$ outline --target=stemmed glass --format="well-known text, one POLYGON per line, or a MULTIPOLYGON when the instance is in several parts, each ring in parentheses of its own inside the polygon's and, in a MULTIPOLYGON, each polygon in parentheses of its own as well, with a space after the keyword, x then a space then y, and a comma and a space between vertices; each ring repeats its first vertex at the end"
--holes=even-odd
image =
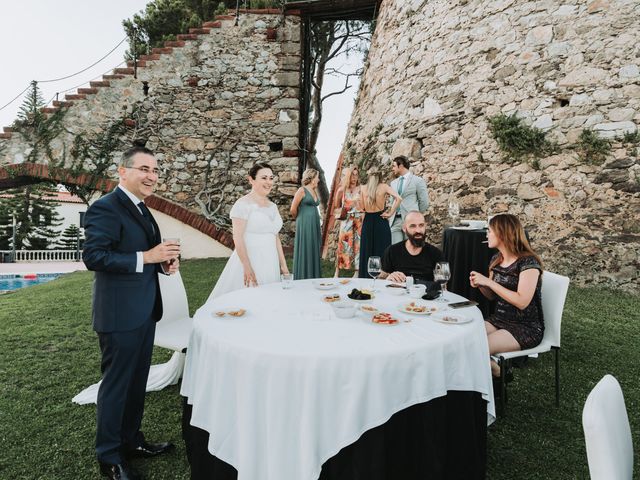
POLYGON ((381 271, 381 258, 378 256, 372 256, 368 258, 368 263, 367 267, 369 275, 373 278, 373 283, 372 290, 376 291, 375 290, 375 282, 381 271))
POLYGON ((444 297, 445 292, 447 291, 446 285, 451 276, 450 271, 450 267, 448 262, 437 262, 434 269, 434 281, 441 285, 441 294, 437 301, 445 302, 446 300, 444 297))

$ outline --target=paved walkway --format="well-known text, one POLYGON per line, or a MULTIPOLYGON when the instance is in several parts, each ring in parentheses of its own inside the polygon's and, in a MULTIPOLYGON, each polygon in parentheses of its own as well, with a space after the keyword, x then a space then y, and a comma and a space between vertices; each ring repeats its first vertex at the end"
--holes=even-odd
POLYGON ((5 273, 65 273, 82 270, 82 271, 87 270, 83 262, 44 262, 42 263, 0 263, 0 274, 5 273))

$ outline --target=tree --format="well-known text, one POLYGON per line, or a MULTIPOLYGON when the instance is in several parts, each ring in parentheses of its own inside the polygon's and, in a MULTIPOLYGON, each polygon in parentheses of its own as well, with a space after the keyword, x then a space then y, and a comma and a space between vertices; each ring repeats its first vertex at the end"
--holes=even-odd
POLYGON ((65 250, 75 250, 78 245, 78 238, 79 240, 79 248, 82 249, 84 239, 80 230, 78 226, 74 224, 71 224, 63 231, 58 242, 58 248, 65 250))
POLYGON ((9 206, 9 196, 3 195, 0 199, 0 250, 9 250, 12 246, 12 223, 13 219, 12 215, 12 211, 9 206))
MULTIPOLYGON (((225 13, 227 9, 235 9, 238 3, 234 0, 152 0, 140 13, 136 14, 130 19, 124 19, 123 24, 125 31, 129 37, 129 48, 124 56, 129 60, 147 54, 154 48, 164 47, 164 41, 175 40, 177 34, 186 33, 189 28, 199 27, 205 22, 213 19, 216 14, 225 13)), ((244 8, 256 8, 279 7, 283 5, 283 0, 240 0, 239 5, 244 8)))
POLYGON ((329 192, 323 170, 317 158, 316 151, 316 146, 322 120, 323 102, 332 96, 339 95, 352 88, 352 79, 359 77, 362 73, 361 69, 351 72, 345 71, 344 66, 337 67, 327 67, 331 62, 335 63, 340 57, 348 57, 356 53, 364 54, 370 43, 372 22, 358 21, 328 21, 311 24, 311 79, 312 87, 309 116, 308 150, 310 154, 308 158, 308 166, 320 172, 319 194, 322 206, 326 209, 329 196, 329 192), (328 93, 322 91, 326 75, 340 76, 344 78, 344 88, 328 93))
POLYGON ((50 160, 54 160, 50 144, 63 130, 62 119, 66 113, 66 109, 59 109, 50 114, 46 114, 41 110, 46 104, 36 81, 32 81, 31 87, 20 108, 16 120, 13 125, 14 128, 32 148, 27 158, 27 161, 37 161, 43 152, 50 160))
POLYGON ((14 215, 16 220, 16 250, 42 250, 54 245, 59 234, 55 229, 61 224, 61 219, 55 208, 58 203, 50 201, 55 191, 49 184, 39 184, 6 191, 7 195, 0 203, 0 245, 4 245, 3 239, 7 238, 7 248, 11 248, 12 229, 12 222, 14 215), (4 221, 8 221, 8 227, 4 227, 4 221))

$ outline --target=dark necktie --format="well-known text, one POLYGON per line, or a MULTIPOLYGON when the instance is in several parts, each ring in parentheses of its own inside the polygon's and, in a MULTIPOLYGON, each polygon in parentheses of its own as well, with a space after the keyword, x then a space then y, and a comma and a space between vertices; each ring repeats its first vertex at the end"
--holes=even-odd
POLYGON ((146 206, 144 202, 140 202, 138 205, 141 211, 143 216, 149 223, 154 234, 155 234, 155 228, 153 223, 151 214, 149 210, 146 206))

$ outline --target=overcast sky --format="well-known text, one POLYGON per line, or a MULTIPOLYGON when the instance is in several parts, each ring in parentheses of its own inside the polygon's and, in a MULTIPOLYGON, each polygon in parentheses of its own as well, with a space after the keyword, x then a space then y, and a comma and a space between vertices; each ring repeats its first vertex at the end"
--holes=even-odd
MULTIPOLYGON (((0 43, 2 47, 2 74, 0 78, 0 108, 14 98, 34 80, 41 81, 69 76, 90 66, 111 51, 125 36, 121 21, 143 9, 147 0, 90 0, 83 2, 68 0, 22 0, 3 3, 0 19, 0 43)), ((326 103, 323 124, 318 145, 319 158, 327 175, 327 182, 330 184, 351 113, 356 86, 345 95, 331 97, 326 103)), ((71 78, 55 82, 39 82, 45 102, 52 99, 56 93, 82 86, 108 72, 121 63, 127 46, 126 41, 97 65, 71 78)), ((0 111, 0 129, 12 123, 22 102, 21 97, 0 111)), ((329 78, 326 85, 328 89, 333 88, 329 78)), ((60 100, 64 98, 64 93, 60 93, 60 100)))

